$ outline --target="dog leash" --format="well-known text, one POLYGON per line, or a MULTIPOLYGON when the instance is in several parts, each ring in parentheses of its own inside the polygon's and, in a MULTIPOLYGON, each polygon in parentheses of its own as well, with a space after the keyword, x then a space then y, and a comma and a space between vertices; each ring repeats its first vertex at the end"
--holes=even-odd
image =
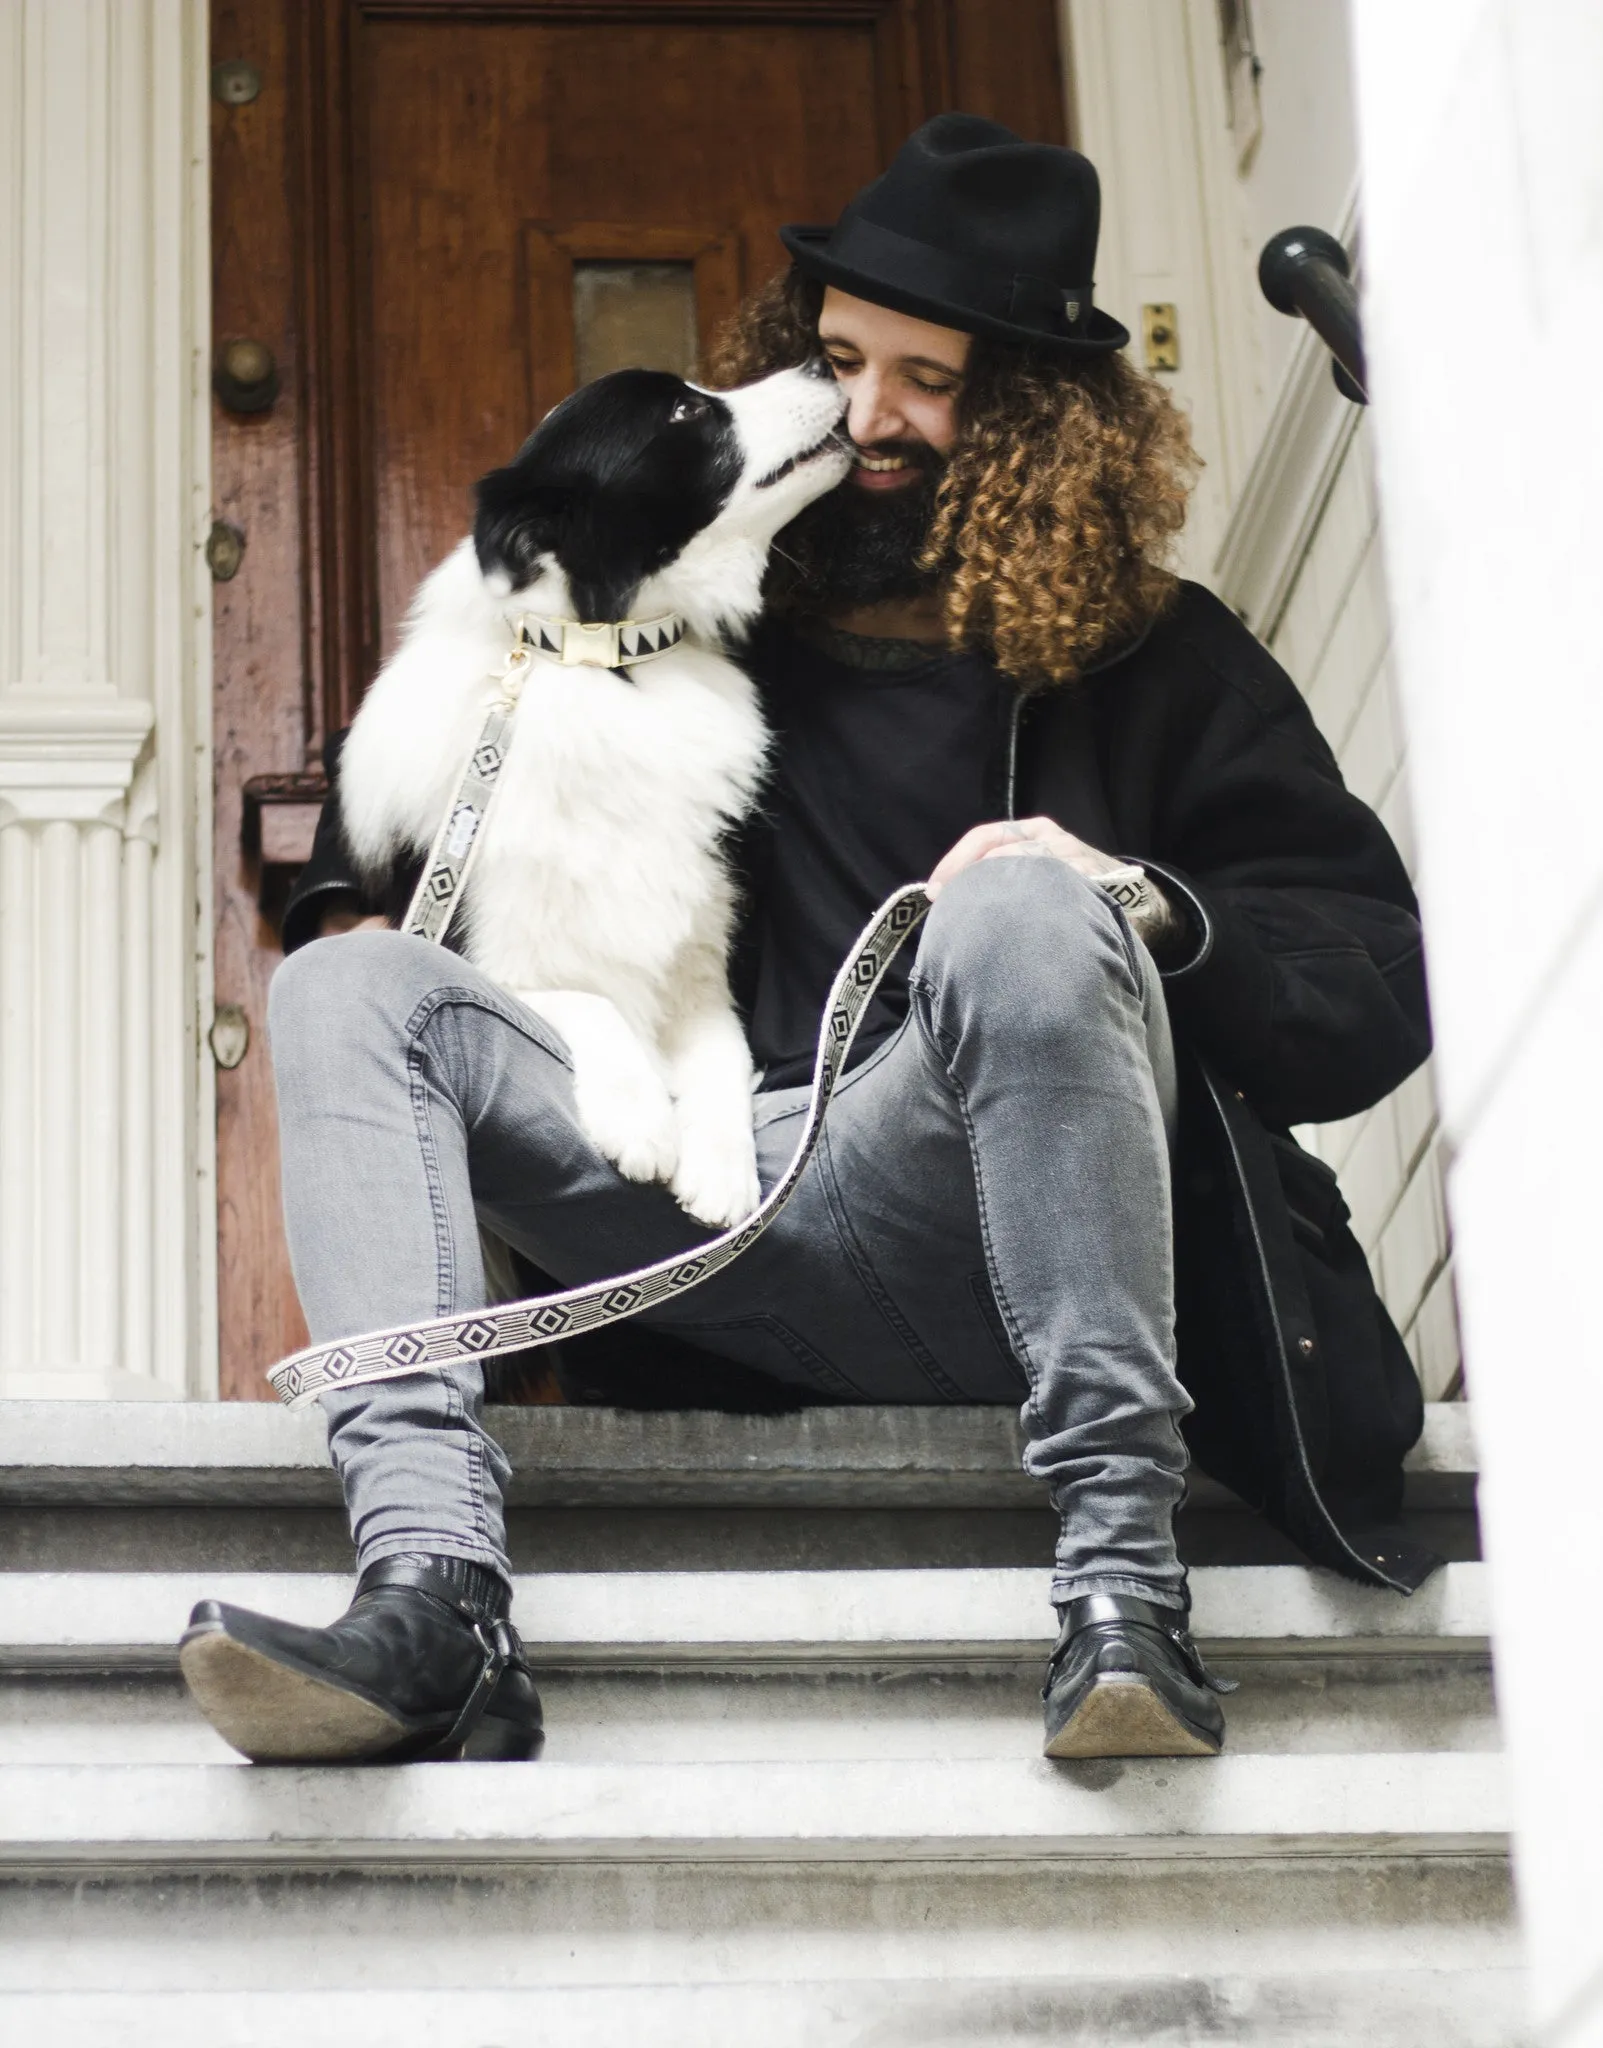
MULTIPOLYGON (((618 1322, 677 1298, 734 1262, 764 1233, 790 1199, 815 1149, 828 1105, 865 1010, 901 946, 930 908, 923 884, 911 884, 882 903, 856 941, 835 978, 826 1004, 803 1131, 791 1159, 772 1191, 746 1219, 698 1247, 643 1268, 558 1292, 305 1347, 270 1368, 266 1377, 290 1407, 306 1406, 322 1392, 534 1348, 618 1322)), ((406 933, 442 942, 482 841, 482 829, 508 751, 517 699, 535 650, 520 641, 503 663, 497 692, 434 840, 402 927, 406 933)))

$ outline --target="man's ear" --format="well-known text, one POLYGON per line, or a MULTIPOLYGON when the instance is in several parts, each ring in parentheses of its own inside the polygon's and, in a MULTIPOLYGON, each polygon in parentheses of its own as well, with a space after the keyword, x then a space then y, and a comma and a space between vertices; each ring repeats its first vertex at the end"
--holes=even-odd
POLYGON ((564 488, 531 480, 528 469, 516 463, 490 472, 476 485, 475 549, 481 572, 487 576, 499 569, 509 577, 515 590, 534 580, 541 557, 555 553, 565 527, 570 495, 564 488))

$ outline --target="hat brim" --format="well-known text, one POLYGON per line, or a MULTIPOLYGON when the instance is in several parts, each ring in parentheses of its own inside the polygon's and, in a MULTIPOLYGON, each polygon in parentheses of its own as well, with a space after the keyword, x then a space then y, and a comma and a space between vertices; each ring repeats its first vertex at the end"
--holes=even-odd
POLYGON ((968 309, 884 282, 828 256, 825 246, 834 232, 833 227, 788 225, 778 230, 784 247, 807 276, 876 304, 961 331, 1033 346, 1068 357, 1095 357, 1128 346, 1130 332, 1110 315, 1093 305, 1089 315, 1088 330, 1084 335, 1059 336, 968 309))

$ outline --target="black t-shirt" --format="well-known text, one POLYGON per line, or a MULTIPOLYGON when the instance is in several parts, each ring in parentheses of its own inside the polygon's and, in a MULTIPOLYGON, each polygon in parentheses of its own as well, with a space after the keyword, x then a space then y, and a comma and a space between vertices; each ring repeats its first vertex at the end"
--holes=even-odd
MULTIPOLYGON (((848 949, 881 902, 901 885, 926 878, 941 856, 973 825, 1006 816, 1006 762, 1013 692, 981 657, 907 642, 861 641, 821 628, 797 629, 768 621, 745 655, 775 735, 774 764, 758 817, 744 839, 742 861, 749 893, 731 976, 747 1025, 753 1059, 771 1089, 810 1081, 825 998, 848 949)), ((907 974, 915 948, 911 941, 887 976, 853 1043, 852 1065, 890 1034, 906 1014, 907 974)))

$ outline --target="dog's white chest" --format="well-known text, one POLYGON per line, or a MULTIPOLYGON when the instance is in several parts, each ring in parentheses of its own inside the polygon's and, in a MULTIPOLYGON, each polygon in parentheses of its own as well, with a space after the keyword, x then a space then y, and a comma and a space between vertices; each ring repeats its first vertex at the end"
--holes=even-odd
MULTIPOLYGON (((750 806, 763 765, 767 736, 749 678, 718 653, 685 645, 626 676, 534 659, 521 678, 507 751, 456 923, 457 938, 467 956, 506 987, 616 989, 628 980, 660 981, 690 936, 730 894, 718 842, 750 806)), ((340 775, 348 835, 360 858, 376 867, 400 853, 418 857, 432 843, 498 686, 480 648, 429 646, 419 634, 378 679, 348 741, 340 775)))
POLYGON ((749 683, 727 664, 717 692, 696 675, 697 656, 657 664, 630 683, 609 673, 536 665, 522 688, 505 766, 485 830, 463 934, 469 956, 498 978, 526 986, 584 985, 582 969, 601 957, 628 962, 647 973, 664 971, 723 878, 717 843, 726 826, 748 809, 762 762, 765 738, 749 683))

